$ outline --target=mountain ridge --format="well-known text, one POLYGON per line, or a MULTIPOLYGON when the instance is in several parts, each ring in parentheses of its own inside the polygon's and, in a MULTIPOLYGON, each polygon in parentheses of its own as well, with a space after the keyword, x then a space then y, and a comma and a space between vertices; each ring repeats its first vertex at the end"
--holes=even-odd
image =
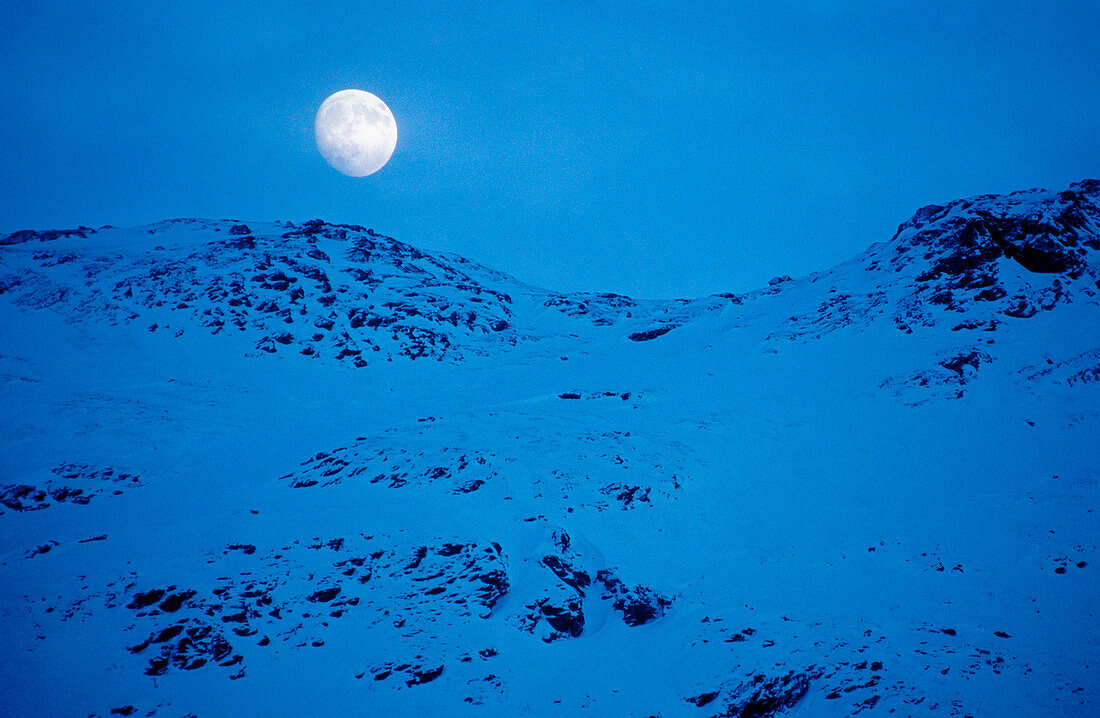
MULTIPOLYGON (((515 327, 512 294, 566 316, 586 319, 596 326, 628 323, 636 340, 651 339, 719 309, 787 289, 787 277, 775 277, 768 287, 741 294, 720 294, 689 300, 637 300, 618 294, 564 293, 534 287, 453 254, 431 254, 358 225, 329 224, 320 220, 264 225, 256 237, 249 225, 232 220, 169 220, 123 232, 133 237, 179 234, 182 227, 212 235, 189 251, 160 262, 152 253, 169 251, 159 242, 132 250, 145 255, 150 277, 118 276, 110 301, 117 314, 136 319, 140 308, 162 307, 171 296, 179 309, 190 309, 201 297, 187 286, 198 280, 193 269, 205 266, 214 273, 204 288, 209 305, 191 312, 201 325, 214 333, 249 324, 268 331, 255 348, 273 354, 290 344, 308 356, 331 356, 363 367, 372 351, 391 356, 444 358, 453 344, 471 343, 477 353, 489 351, 472 335, 500 333, 487 347, 513 347, 530 327, 515 327), (313 329, 276 327, 258 315, 267 313, 287 324, 311 320, 313 329), (374 338, 388 328, 392 346, 383 348, 374 338), (337 283, 336 292, 326 269, 355 280, 337 283), (457 296, 443 297, 437 289, 445 286, 457 291, 457 296), (330 253, 345 266, 334 267, 330 253), (418 308, 409 299, 424 299, 418 308)), ((889 277, 905 276, 905 267, 926 261, 916 280, 917 290, 895 299, 894 321, 902 330, 934 320, 935 304, 963 314, 980 301, 990 304, 982 316, 955 323, 961 328, 995 326, 997 315, 1023 318, 1070 298, 1061 278, 1033 292, 1034 277, 1009 289, 998 284, 998 259, 1011 258, 1032 273, 1062 274, 1068 282, 1087 274, 1095 284, 1100 278, 1096 254, 1100 217, 1097 180, 1084 180, 1063 191, 1027 190, 1005 195, 983 195, 919 209, 886 244, 876 244, 845 263, 797 281, 819 282, 854 261, 871 273, 886 263, 889 277), (909 251, 924 249, 938 254, 935 262, 907 257, 909 251), (961 304, 954 297, 972 289, 961 304)), ((787 328, 777 327, 775 336, 798 337, 845 324, 853 311, 870 314, 887 299, 883 293, 858 296, 842 286, 787 328)), ((0 244, 44 246, 38 254, 39 267, 80 260, 79 252, 97 251, 71 240, 114 231, 83 228, 72 230, 21 231, 8 235, 0 244), (56 256, 51 251, 58 239, 74 246, 56 256)), ((28 280, 9 273, 0 286, 3 292, 18 291, 28 280)), ((89 260, 85 273, 105 271, 110 253, 89 260)))

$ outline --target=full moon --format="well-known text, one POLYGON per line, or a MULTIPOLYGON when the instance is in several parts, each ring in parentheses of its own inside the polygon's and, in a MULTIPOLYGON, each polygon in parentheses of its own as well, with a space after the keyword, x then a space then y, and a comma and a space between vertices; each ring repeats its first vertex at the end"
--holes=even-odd
POLYGON ((329 96, 321 105, 315 119, 315 138, 320 153, 333 168, 349 176, 362 177, 375 173, 388 162, 396 147, 397 127, 393 114, 384 102, 373 94, 362 90, 348 89, 329 96))

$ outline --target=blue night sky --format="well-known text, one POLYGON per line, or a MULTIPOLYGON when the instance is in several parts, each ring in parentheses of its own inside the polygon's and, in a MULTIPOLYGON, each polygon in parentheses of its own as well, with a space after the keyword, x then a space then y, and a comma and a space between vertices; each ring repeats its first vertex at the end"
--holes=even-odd
POLYGON ((110 224, 132 226, 172 217, 306 220, 359 223, 421 247, 457 252, 536 284, 570 290, 616 291, 644 297, 697 295, 754 288, 772 276, 821 270, 887 238, 918 206, 984 192, 1059 185, 1100 173, 1100 2, 771 2, 762 4, 653 2, 579 3, 283 2, 37 2, 5 0, 0 17, 0 230, 110 224), (371 91, 387 102, 398 120, 399 142, 390 165, 366 179, 347 178, 326 165, 313 144, 313 114, 328 94, 350 87, 371 91))

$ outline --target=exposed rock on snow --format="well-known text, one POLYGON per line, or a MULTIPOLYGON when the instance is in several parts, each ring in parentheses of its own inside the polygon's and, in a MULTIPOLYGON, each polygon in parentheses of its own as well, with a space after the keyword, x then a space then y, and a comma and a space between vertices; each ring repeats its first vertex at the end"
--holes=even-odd
POLYGON ((778 276, 758 291, 665 302, 540 289, 457 256, 424 251, 354 224, 173 220, 135 229, 20 230, 0 239, 0 400, 6 408, 0 498, 0 690, 12 715, 499 715, 608 716, 1096 715, 1098 647, 1087 629, 1098 609, 1100 357, 1100 183, 1088 179, 1061 191, 1030 190, 924 206, 886 241, 833 268, 805 277, 778 276))

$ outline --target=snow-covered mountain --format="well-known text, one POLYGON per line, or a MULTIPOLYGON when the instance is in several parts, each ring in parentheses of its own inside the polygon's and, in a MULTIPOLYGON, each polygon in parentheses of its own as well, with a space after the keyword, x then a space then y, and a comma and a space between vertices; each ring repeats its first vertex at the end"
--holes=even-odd
POLYGON ((758 291, 688 300, 638 301, 614 294, 569 294, 533 287, 457 256, 423 251, 359 226, 178 220, 135 229, 19 231, 0 240, 0 394, 5 411, 0 482, 0 680, 5 715, 308 716, 510 715, 601 716, 1095 715, 1100 709, 1097 552, 1100 439, 1100 183, 1090 179, 1065 189, 982 196, 921 209, 891 239, 834 268, 803 278, 778 277, 758 291))

